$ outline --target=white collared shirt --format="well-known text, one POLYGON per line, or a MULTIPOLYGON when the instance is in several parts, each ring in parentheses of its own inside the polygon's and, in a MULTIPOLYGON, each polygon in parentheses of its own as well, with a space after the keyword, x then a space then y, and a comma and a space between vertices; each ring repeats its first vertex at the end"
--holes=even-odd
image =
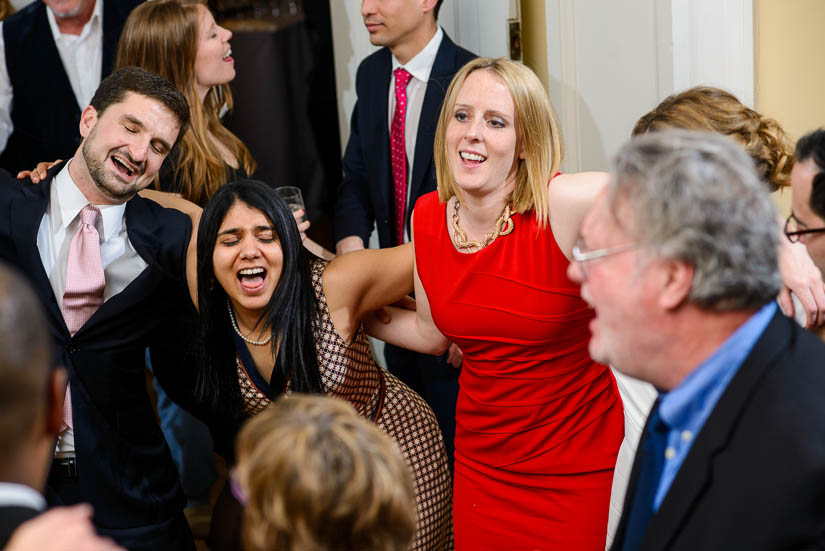
POLYGON ((21 484, 5 482, 0 482, 0 506, 9 507, 16 506, 21 507, 25 507, 41 511, 45 510, 46 506, 46 502, 42 495, 31 487, 21 484))
MULTIPOLYGON (((81 110, 88 105, 101 80, 103 40, 103 0, 95 1, 95 6, 91 17, 79 35, 64 34, 60 32, 54 13, 50 7, 46 7, 47 16, 52 35, 76 99, 81 110)), ((0 21, 0 151, 5 149, 7 141, 13 130, 13 124, 11 120, 11 106, 13 98, 13 91, 8 73, 2 23, 0 21)))
MULTIPOLYGON (((406 207, 408 211, 411 207, 410 202, 411 188, 410 184, 414 162, 414 152, 421 113, 427 85, 433 65, 444 35, 443 30, 438 26, 437 31, 425 47, 404 66, 392 55, 392 74, 389 87, 389 108, 388 119, 390 131, 396 103, 395 90, 395 70, 400 67, 406 69, 412 76, 406 88, 407 98, 407 107, 405 117, 405 147, 408 165, 407 174, 407 192, 406 207)), ((409 234, 405 227, 404 243, 409 241, 409 234)))
MULTIPOLYGON (((62 298, 65 291, 66 271, 71 240, 81 225, 79 213, 89 202, 75 184, 69 172, 70 160, 55 177, 50 190, 49 204, 39 226, 37 237, 37 245, 41 260, 58 304, 62 304, 62 298)), ((96 227, 101 239, 101 255, 105 279, 104 302, 125 289, 148 265, 140 256, 129 241, 124 216, 125 204, 115 205, 96 205, 102 214, 96 227)), ((74 456, 73 430, 67 429, 58 437, 58 457, 74 456)))

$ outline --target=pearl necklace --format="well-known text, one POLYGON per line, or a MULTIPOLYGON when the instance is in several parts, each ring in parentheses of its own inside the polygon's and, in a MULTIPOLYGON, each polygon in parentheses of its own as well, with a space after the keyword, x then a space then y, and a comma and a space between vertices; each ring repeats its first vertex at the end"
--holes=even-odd
POLYGON ((230 320, 236 334, 246 342, 253 345, 260 346, 267 345, 270 341, 272 336, 271 331, 268 337, 261 341, 257 341, 244 336, 241 332, 237 323, 231 303, 231 302, 227 297, 227 303, 229 314, 230 320))
POLYGON ((471 249, 480 250, 488 246, 499 236, 505 236, 512 232, 514 228, 514 223, 510 217, 512 213, 508 203, 500 217, 496 220, 494 229, 483 237, 481 241, 468 240, 466 233, 459 227, 459 213, 460 203, 457 197, 454 204, 453 222, 455 246, 461 249, 471 249))

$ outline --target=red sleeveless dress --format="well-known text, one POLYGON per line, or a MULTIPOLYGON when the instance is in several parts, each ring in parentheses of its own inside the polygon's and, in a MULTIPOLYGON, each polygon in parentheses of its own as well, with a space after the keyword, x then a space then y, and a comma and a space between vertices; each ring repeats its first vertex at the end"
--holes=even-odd
POLYGON ((427 296, 435 324, 445 336, 460 347, 464 354, 456 413, 454 493, 454 523, 456 550, 506 549, 511 550, 557 549, 566 550, 604 550, 613 470, 623 435, 623 409, 610 369, 590 359, 587 349, 592 312, 580 297, 579 287, 566 277, 568 261, 559 248, 549 227, 540 230, 534 212, 513 215, 514 231, 474 254, 457 252, 448 235, 446 205, 439 203, 436 191, 420 197, 413 214, 416 267, 427 296))

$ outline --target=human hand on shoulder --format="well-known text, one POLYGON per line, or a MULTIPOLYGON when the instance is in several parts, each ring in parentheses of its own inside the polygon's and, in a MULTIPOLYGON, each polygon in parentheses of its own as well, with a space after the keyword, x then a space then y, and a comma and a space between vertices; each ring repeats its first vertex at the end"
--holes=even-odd
POLYGON ((28 171, 26 170, 18 172, 16 178, 19 179, 31 178, 32 183, 37 183, 46 178, 48 170, 63 160, 61 159, 56 159, 55 161, 49 162, 41 162, 32 170, 28 171))

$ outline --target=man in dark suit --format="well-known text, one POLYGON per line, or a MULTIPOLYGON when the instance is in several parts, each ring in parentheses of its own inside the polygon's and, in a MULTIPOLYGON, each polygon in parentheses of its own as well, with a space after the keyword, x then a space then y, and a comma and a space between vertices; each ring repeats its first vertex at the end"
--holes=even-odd
MULTIPOLYGON (((394 246, 409 241, 411 214, 417 198, 436 189, 433 144, 438 118, 446 91, 455 73, 476 55, 455 45, 437 24, 437 16, 442 0, 363 0, 361 10, 372 44, 384 47, 361 61, 356 76, 357 101, 352 114, 349 139, 343 159, 344 178, 339 189, 335 213, 335 241, 338 254, 364 248, 376 224, 380 248, 394 246)), ((385 356, 388 368, 423 397, 432 407, 438 419, 451 458, 454 432, 458 372, 442 358, 423 355, 386 345, 385 356)))
MULTIPOLYGON (((98 530, 129 549, 194 549, 192 537, 182 511, 185 502, 171 456, 158 427, 144 382, 144 351, 148 345, 174 348, 174 333, 163 326, 186 297, 185 264, 192 227, 189 217, 135 195, 152 182, 163 160, 188 125, 188 103, 170 82, 142 69, 122 69, 105 78, 81 116, 80 129, 83 141, 72 159, 51 169, 46 179, 37 185, 4 178, 0 182, 0 256, 28 275, 45 308, 58 360, 69 370, 69 389, 63 422, 47 486, 47 496, 52 504, 92 503, 98 530)), ((176 371, 155 364, 160 382, 176 371)))
POLYGON ((82 107, 86 106, 101 80, 111 72, 121 31, 128 15, 142 0, 36 0, 0 24, 0 110, 0 166, 13 173, 30 169, 41 161, 67 157, 73 154, 80 142, 77 132, 82 107))
POLYGON ((114 549, 114 542, 98 537, 91 523, 91 512, 88 507, 62 508, 18 531, 20 525, 40 515, 45 506, 45 501, 41 494, 54 452, 54 442, 60 428, 63 415, 63 402, 67 379, 65 369, 52 369, 51 341, 40 301, 26 282, 8 266, 0 263, 0 389, 0 408, 4 412, 0 427, 0 548, 13 550, 54 548, 41 542, 60 540, 74 551, 97 549, 114 549), (8 543, 13 534, 13 543, 8 543))
POLYGON ((582 284, 582 295, 596 311, 589 348, 593 357, 629 375, 652 383, 661 392, 651 411, 634 462, 620 522, 611 550, 647 550, 818 549, 825 546, 825 425, 825 345, 776 310, 778 288, 776 210, 742 147, 725 137, 674 131, 642 136, 624 147, 615 159, 609 188, 586 218, 568 275, 582 284))

